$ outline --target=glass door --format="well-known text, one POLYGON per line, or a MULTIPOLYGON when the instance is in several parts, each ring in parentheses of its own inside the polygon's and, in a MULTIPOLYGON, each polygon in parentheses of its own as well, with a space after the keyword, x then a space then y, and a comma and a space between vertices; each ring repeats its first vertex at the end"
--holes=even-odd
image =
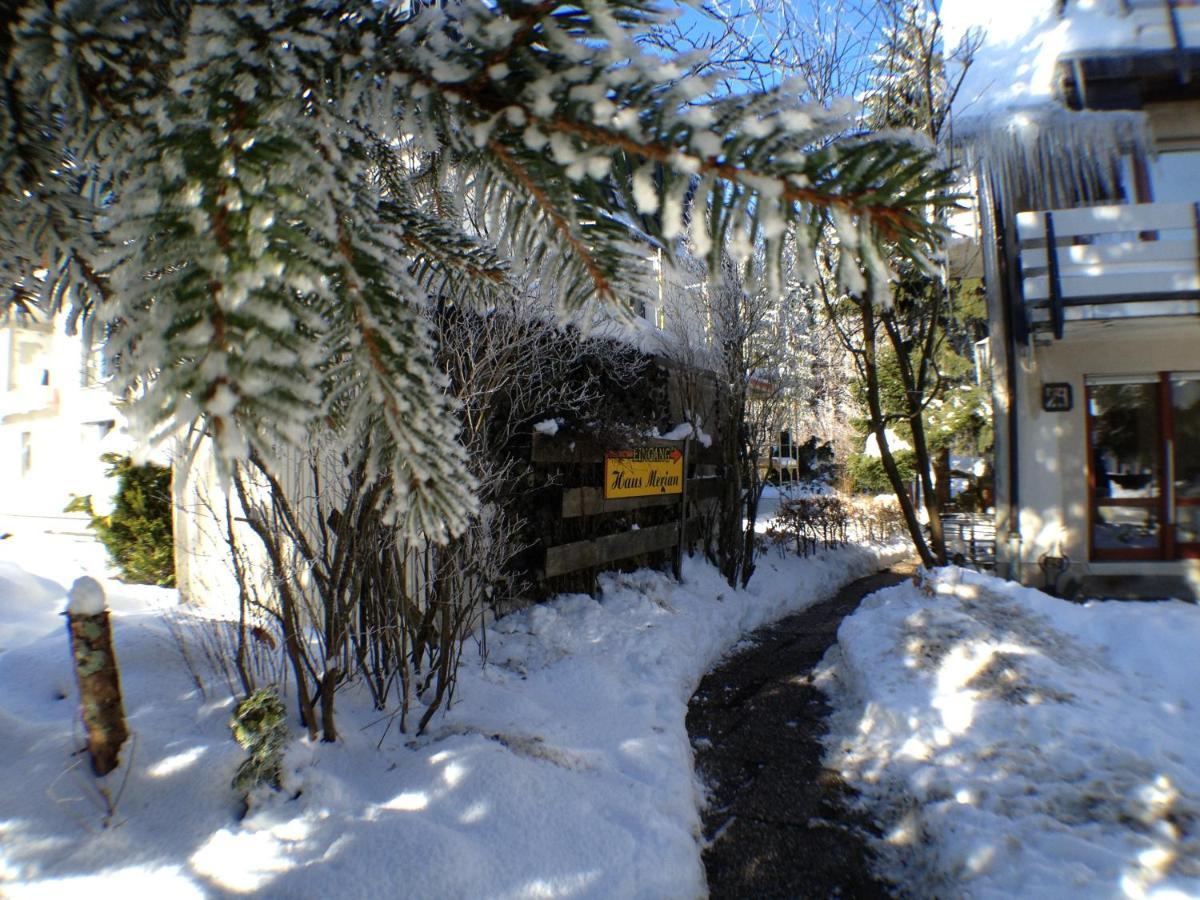
POLYGON ((1200 372, 1192 373, 1174 373, 1169 376, 1170 403, 1168 413, 1168 515, 1173 527, 1171 536, 1175 557, 1200 558, 1200 372))
POLYGON ((1163 545, 1161 472, 1162 446, 1160 423, 1159 378, 1155 376, 1088 379, 1087 394, 1092 559, 1161 559, 1163 545))

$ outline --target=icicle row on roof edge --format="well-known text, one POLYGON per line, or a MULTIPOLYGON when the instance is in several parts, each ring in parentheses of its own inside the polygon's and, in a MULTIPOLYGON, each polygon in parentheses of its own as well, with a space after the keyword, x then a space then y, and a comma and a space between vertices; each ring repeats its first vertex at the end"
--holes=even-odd
POLYGON ((1015 109, 1003 114, 958 119, 954 124, 953 145, 963 153, 971 170, 991 180, 1003 197, 1025 209, 1051 209, 1109 201, 1120 193, 1115 159, 1122 154, 1143 160, 1154 156, 1154 146, 1147 115, 1141 111, 1072 111, 1056 105, 1015 109))

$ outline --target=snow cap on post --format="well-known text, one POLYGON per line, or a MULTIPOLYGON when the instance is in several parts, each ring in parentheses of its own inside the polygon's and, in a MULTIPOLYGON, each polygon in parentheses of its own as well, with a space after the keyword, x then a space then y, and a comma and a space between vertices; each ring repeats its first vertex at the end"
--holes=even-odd
POLYGON ((102 614, 106 609, 106 601, 103 588, 97 580, 89 576, 82 576, 74 582, 68 594, 67 613, 72 616, 92 616, 102 614))

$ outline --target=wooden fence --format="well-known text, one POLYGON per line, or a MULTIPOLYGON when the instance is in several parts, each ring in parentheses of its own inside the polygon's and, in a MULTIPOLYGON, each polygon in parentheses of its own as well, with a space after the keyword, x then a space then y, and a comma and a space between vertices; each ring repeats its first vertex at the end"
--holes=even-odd
POLYGON ((606 499, 603 484, 605 450, 617 449, 589 439, 535 435, 532 447, 532 461, 540 479, 550 486, 545 499, 548 513, 540 524, 544 557, 539 574, 543 594, 571 591, 595 592, 598 572, 625 566, 670 564, 678 578, 684 548, 704 538, 719 494, 721 479, 716 476, 717 451, 692 440, 636 439, 637 446, 674 447, 684 454, 684 480, 681 493, 606 499))

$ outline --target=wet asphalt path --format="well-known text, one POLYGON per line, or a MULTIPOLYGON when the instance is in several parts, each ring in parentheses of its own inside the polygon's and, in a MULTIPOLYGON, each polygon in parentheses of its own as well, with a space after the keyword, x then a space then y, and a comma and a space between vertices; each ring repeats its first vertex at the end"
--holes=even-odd
POLYGON ((710 802, 704 815, 705 865, 712 898, 870 898, 890 896, 888 886, 870 875, 871 853, 861 834, 871 825, 845 809, 843 799, 849 791, 837 774, 822 765, 822 739, 830 709, 823 694, 812 683, 812 671, 835 640, 838 626, 866 595, 906 579, 912 568, 898 567, 848 584, 836 596, 753 634, 753 646, 726 660, 704 678, 691 701, 686 722, 695 753, 697 770, 709 788, 710 802))

